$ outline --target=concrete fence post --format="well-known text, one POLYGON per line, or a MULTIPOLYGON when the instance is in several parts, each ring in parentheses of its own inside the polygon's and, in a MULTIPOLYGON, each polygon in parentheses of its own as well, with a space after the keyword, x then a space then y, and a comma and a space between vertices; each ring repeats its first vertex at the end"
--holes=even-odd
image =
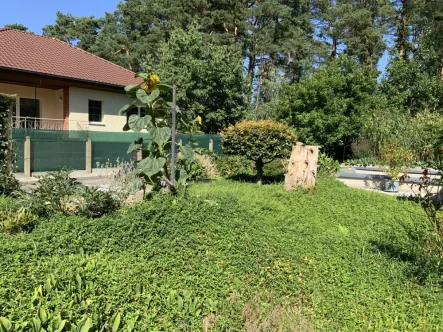
POLYGON ((25 178, 27 178, 31 177, 31 141, 30 136, 26 136, 25 138, 24 149, 24 174, 25 178))
POLYGON ((182 146, 183 142, 182 139, 179 139, 178 141, 178 145, 181 146, 182 146))
POLYGON ((209 141, 209 151, 212 152, 213 152, 214 148, 214 143, 212 138, 210 138, 209 141))
POLYGON ((88 137, 86 141, 86 173, 92 174, 92 142, 91 138, 88 137))
POLYGON ((137 152, 137 160, 138 162, 142 160, 143 159, 142 155, 142 151, 140 148, 137 152))

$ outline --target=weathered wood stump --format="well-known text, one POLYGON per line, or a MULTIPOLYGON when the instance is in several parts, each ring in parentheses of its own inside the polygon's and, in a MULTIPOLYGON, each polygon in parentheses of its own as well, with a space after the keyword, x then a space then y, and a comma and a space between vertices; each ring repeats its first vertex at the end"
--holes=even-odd
POLYGON ((319 146, 311 146, 305 145, 301 142, 297 142, 292 151, 288 167, 288 171, 285 177, 285 183, 284 188, 287 190, 291 190, 299 186, 309 189, 315 187, 315 185, 317 174, 317 165, 319 150, 319 146))

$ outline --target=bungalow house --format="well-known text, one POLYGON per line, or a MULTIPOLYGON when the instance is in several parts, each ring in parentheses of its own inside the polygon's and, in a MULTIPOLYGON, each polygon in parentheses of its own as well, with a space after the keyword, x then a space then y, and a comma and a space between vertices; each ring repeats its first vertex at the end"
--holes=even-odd
POLYGON ((121 132, 122 128, 126 122, 126 116, 118 116, 119 109, 128 102, 124 89, 126 85, 138 82, 133 72, 55 38, 48 37, 9 28, 1 28, 0 33, 0 93, 16 95, 16 108, 14 112, 14 126, 22 128, 57 130, 81 130, 115 132, 121 132))

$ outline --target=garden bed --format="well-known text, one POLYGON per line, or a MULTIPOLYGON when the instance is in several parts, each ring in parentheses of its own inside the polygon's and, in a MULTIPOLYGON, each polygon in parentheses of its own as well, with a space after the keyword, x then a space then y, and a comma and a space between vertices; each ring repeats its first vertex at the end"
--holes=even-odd
POLYGON ((244 330, 250 327, 271 326, 271 330, 298 329, 302 331, 329 330, 435 330, 442 325, 441 307, 443 292, 432 272, 425 269, 408 235, 408 229, 413 229, 426 219, 419 206, 414 203, 346 187, 337 181, 320 178, 315 195, 301 191, 287 192, 278 184, 260 186, 223 180, 212 183, 191 185, 190 192, 185 198, 164 197, 93 220, 76 217, 55 216, 48 220, 41 219, 33 232, 14 235, 0 235, 0 251, 2 255, 0 274, 0 313, 15 322, 28 321, 37 315, 38 308, 43 308, 50 315, 61 313, 68 321, 79 322, 89 317, 97 330, 113 322, 118 314, 122 327, 134 323, 134 331, 160 330, 177 331, 201 331, 205 326, 213 331, 244 330))

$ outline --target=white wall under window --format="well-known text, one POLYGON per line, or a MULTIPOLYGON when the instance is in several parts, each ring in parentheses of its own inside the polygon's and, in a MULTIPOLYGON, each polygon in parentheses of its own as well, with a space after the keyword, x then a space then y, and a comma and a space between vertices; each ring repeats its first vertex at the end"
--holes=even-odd
MULTIPOLYGON (((70 114, 69 119, 71 123, 80 122, 88 122, 89 118, 88 110, 89 100, 102 101, 102 121, 99 123, 89 121, 89 130, 115 132, 121 132, 126 122, 126 117, 118 115, 119 110, 126 104, 129 102, 129 98, 123 93, 116 93, 94 90, 77 88, 71 87, 69 90, 69 100, 70 114)), ((74 130, 76 128, 70 128, 74 130)))

